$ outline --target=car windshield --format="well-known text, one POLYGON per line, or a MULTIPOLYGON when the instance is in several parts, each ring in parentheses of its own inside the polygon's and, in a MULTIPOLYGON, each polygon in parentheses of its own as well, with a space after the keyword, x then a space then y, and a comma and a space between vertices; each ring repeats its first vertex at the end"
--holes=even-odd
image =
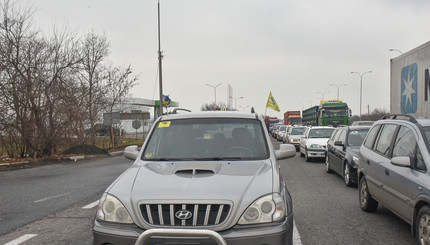
POLYGON ((267 159, 269 156, 269 151, 262 125, 259 120, 253 119, 218 118, 192 119, 186 119, 166 121, 162 121, 155 125, 154 129, 143 152, 142 159, 152 161, 165 161, 174 160, 178 161, 195 160, 240 160, 245 159, 250 160, 267 159))
POLYGON ((350 130, 348 134, 348 140, 347 138, 348 146, 360 146, 364 140, 365 137, 369 129, 362 129, 360 130, 350 130))
POLYGON ((292 128, 291 133, 291 135, 302 135, 304 132, 305 128, 292 128))
POLYGON ((309 133, 309 138, 330 138, 331 135, 334 130, 334 128, 322 128, 318 129, 311 129, 309 133))

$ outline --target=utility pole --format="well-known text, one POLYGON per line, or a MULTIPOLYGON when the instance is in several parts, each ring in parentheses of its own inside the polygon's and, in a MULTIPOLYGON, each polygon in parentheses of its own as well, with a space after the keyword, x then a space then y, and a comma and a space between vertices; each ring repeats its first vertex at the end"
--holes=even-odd
POLYGON ((159 101, 160 99, 159 108, 159 116, 163 115, 163 96, 162 77, 162 59, 163 57, 161 49, 160 32, 160 1, 158 1, 158 51, 159 69, 159 101))

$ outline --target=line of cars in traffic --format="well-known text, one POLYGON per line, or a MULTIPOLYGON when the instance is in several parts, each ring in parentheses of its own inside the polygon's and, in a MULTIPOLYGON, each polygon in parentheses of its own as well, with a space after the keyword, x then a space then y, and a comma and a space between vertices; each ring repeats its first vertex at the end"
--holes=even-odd
POLYGON ((310 127, 305 129, 299 143, 300 153, 307 162, 314 158, 325 158, 325 169, 327 173, 335 172, 343 177, 346 186, 358 186, 358 196, 361 210, 368 212, 376 212, 379 203, 411 225, 411 231, 420 244, 430 244, 430 129, 430 118, 417 118, 407 115, 388 115, 368 126, 345 126, 336 128, 328 127, 310 127))

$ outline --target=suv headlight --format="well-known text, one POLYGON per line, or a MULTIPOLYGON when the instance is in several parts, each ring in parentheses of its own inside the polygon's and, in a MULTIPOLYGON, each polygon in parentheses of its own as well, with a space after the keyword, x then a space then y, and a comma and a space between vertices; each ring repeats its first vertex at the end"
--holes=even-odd
POLYGON ((242 225, 262 223, 275 222, 281 220, 285 217, 286 211, 286 205, 283 199, 279 193, 274 193, 262 197, 253 202, 247 209, 244 213, 239 220, 238 224, 242 225))
POLYGON ((97 219, 100 220, 110 222, 130 224, 134 223, 133 222, 133 221, 127 210, 121 202, 115 197, 111 195, 104 193, 100 201, 99 207, 97 213, 97 219))
POLYGON ((319 149, 323 148, 321 145, 317 144, 312 144, 311 143, 310 148, 314 148, 319 149))

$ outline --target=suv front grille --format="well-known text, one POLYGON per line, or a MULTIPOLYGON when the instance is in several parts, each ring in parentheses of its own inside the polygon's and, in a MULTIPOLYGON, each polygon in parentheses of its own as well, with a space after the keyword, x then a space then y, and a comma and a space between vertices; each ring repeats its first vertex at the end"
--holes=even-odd
POLYGON ((152 225, 161 226, 179 227, 194 226, 212 226, 222 224, 226 219, 230 210, 230 205, 222 204, 147 204, 141 204, 140 208, 142 216, 145 222, 152 225), (184 214, 188 213, 189 217, 188 218, 182 217, 183 219, 178 218, 181 210, 184 214))

